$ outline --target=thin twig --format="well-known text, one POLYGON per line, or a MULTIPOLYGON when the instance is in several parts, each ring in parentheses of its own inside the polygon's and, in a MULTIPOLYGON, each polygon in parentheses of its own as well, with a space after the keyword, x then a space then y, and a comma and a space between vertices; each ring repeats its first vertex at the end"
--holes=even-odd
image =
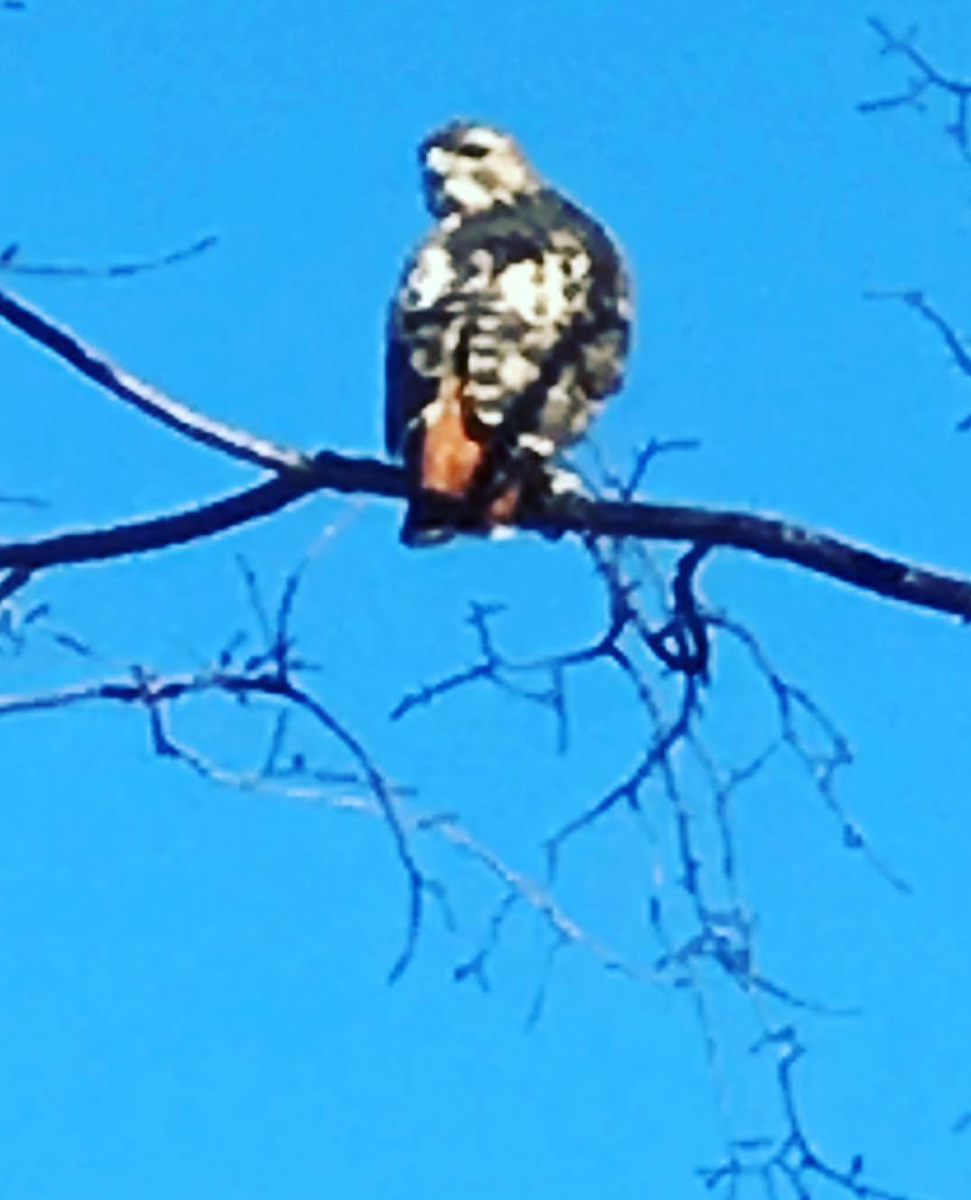
POLYGON ((18 261, 21 247, 15 243, 7 247, 0 255, 0 272, 38 277, 100 279, 127 277, 161 269, 184 262, 205 252, 217 244, 218 238, 212 235, 208 235, 186 246, 154 258, 131 262, 115 263, 102 267, 93 267, 84 265, 25 263, 18 261))
MULTIPOLYGON (((874 300, 892 299, 900 301, 917 313, 939 334, 959 371, 967 377, 971 378, 971 350, 966 341, 940 312, 926 298, 923 292, 916 288, 902 291, 869 291, 864 293, 864 298, 874 300)), ((971 413, 960 420, 956 427, 958 431, 965 432, 971 429, 971 413)))
POLYGON ((886 56, 898 55, 916 71, 900 92, 859 103, 856 110, 866 115, 904 107, 924 111, 924 97, 934 92, 948 97, 953 107, 953 116, 945 127, 945 132, 956 144, 966 162, 971 163, 971 83, 945 75, 916 47, 916 30, 910 30, 901 36, 893 33, 886 24, 876 18, 869 18, 868 23, 881 41, 880 53, 886 56))

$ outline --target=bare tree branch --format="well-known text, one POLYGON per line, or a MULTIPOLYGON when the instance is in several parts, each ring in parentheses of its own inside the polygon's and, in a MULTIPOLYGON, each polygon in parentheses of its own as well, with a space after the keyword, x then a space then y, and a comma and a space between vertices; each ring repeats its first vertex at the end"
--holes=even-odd
POLYGON ((9 244, 0 254, 0 269, 5 273, 36 277, 100 279, 128 277, 168 267, 184 262, 205 252, 217 244, 218 238, 212 235, 208 235, 176 250, 148 259, 131 262, 113 263, 103 267, 63 264, 26 263, 19 261, 21 246, 16 243, 9 244))
POLYGON ((114 364, 98 350, 85 344, 71 331, 54 323, 41 313, 7 292, 0 292, 0 317, 40 344, 96 384, 150 416, 187 437, 239 459, 277 470, 298 470, 305 466, 306 458, 301 452, 278 445, 197 412, 114 364))
MULTIPOLYGON (((604 660, 617 667, 649 718, 648 736, 622 778, 601 799, 546 839, 551 877, 562 845, 614 809, 639 814, 649 785, 670 801, 672 889, 688 894, 699 931, 670 940, 660 900, 652 893, 650 925, 666 945, 653 967, 634 967, 589 934, 562 909, 550 886, 535 883, 466 831, 453 814, 409 814, 361 740, 315 695, 298 684, 289 625, 299 573, 290 576, 275 615, 263 603, 255 573, 243 563, 243 577, 264 648, 237 670, 228 648, 217 666, 195 674, 160 678, 138 667, 128 677, 26 696, 0 697, 0 716, 111 700, 143 710, 156 750, 224 787, 269 787, 283 777, 324 778, 286 750, 290 714, 302 711, 355 768, 333 780, 363 789, 363 797, 338 797, 333 803, 383 819, 407 879, 408 908, 405 944, 390 974, 397 979, 415 955, 428 895, 446 907, 444 892, 423 870, 413 850, 414 835, 439 836, 490 874, 501 891, 478 952, 456 969, 456 977, 487 983, 487 966, 511 912, 526 904, 544 917, 551 939, 531 1018, 538 1019, 561 948, 583 945, 607 968, 642 982, 687 986, 704 1020, 701 969, 707 963, 730 977, 747 996, 831 1014, 841 1010, 805 1001, 755 968, 753 922, 735 892, 735 852, 728 816, 728 801, 780 747, 790 749, 839 821, 846 846, 863 850, 892 883, 903 886, 876 858, 833 792, 836 772, 851 756, 840 732, 805 692, 781 679, 746 629, 700 605, 693 589, 696 570, 718 548, 740 549, 835 578, 864 591, 971 620, 971 578, 942 574, 777 518, 741 512, 635 502, 635 492, 651 459, 663 450, 688 448, 693 442, 651 442, 609 502, 578 496, 559 497, 521 515, 518 526, 547 536, 580 535, 594 556, 610 598, 606 631, 579 650, 526 663, 511 662, 500 652, 489 628, 490 611, 480 606, 472 613, 482 661, 402 699, 395 717, 472 682, 483 681, 552 709, 563 746, 567 733, 566 678, 572 668, 604 660), (702 746, 695 727, 708 680, 709 636, 721 629, 744 644, 775 697, 780 732, 766 748, 726 774, 702 746), (218 766, 170 733, 167 716, 178 700, 210 690, 243 700, 254 694, 274 701, 275 717, 262 766, 244 776, 218 766), (685 542, 658 625, 640 607, 639 581, 620 569, 622 547, 632 540, 685 542), (719 853, 712 869, 697 807, 688 803, 675 779, 676 760, 693 754, 707 769, 719 853), (654 694, 658 662, 676 675, 677 705, 668 714, 654 694)), ((238 493, 169 515, 0 546, 0 623, 18 608, 5 601, 45 568, 146 552, 195 540, 273 513, 321 489, 399 499, 406 493, 403 470, 387 463, 322 451, 314 455, 274 443, 196 412, 112 363, 106 356, 12 296, 0 292, 0 316, 94 383, 190 439, 273 472, 273 477, 238 493)), ((805 1130, 796 1103, 794 1067, 803 1051, 792 1029, 767 1034, 760 1049, 773 1049, 783 1126, 780 1137, 732 1141, 726 1162, 702 1175, 709 1190, 735 1200, 744 1179, 753 1178, 770 1198, 783 1191, 804 1200, 820 1181, 863 1200, 900 1200, 866 1182, 860 1155, 843 1170, 821 1156, 805 1130)), ((925 95, 937 89, 953 97, 958 110, 948 130, 969 162, 968 104, 971 86, 943 77, 915 48, 911 34, 900 40, 874 19, 885 53, 902 55, 919 73, 904 92, 858 106, 863 113, 905 106, 922 108, 925 95)), ((16 245, 0 253, 0 271, 61 275, 125 275, 163 265, 206 248, 202 243, 154 262, 93 269, 21 266, 16 245)), ((962 372, 971 375, 971 357, 953 328, 915 292, 898 295, 936 328, 962 372)), ((451 501, 429 498, 447 515, 451 501)), ((705 1027, 710 1059, 714 1038, 705 1027)))
MULTIPOLYGON (((470 833, 452 813, 420 814, 402 808, 396 796, 403 790, 389 783, 359 739, 316 698, 290 681, 289 672, 296 664, 288 662, 284 673, 263 670, 264 655, 243 667, 217 666, 190 673, 161 676, 137 666, 129 678, 108 679, 32 694, 0 696, 0 718, 108 702, 144 708, 148 712, 155 753, 182 762, 198 775, 219 786, 313 802, 382 818, 391 832, 399 860, 405 867, 410 892, 406 942, 388 977, 394 982, 413 959, 422 920, 422 896, 428 891, 442 899, 440 886, 419 868, 410 845, 411 834, 435 836, 476 862, 504 888, 503 907, 524 902, 545 921, 557 942, 584 947, 607 969, 621 974, 633 981, 657 985, 665 982, 662 974, 647 966, 628 962, 586 931, 564 911, 547 888, 508 865, 494 850, 470 833), (324 773, 301 768, 233 772, 212 762, 172 735, 166 713, 181 700, 210 692, 237 698, 264 697, 306 711, 348 754, 358 770, 352 775, 329 772, 324 783, 341 785, 341 792, 320 785, 324 773), (365 791, 365 796, 347 794, 348 786, 365 791)), ((483 973, 490 946, 479 952, 478 961, 456 968, 456 978, 483 973)), ((270 759, 279 755, 282 723, 288 710, 283 708, 272 725, 270 759)))
MULTIPOLYGON (((648 730, 633 765, 603 800, 543 843, 554 854, 569 837, 615 809, 639 822, 650 797, 640 794, 653 783, 670 802, 672 872, 651 873, 656 885, 683 890, 691 899, 691 929, 682 929, 686 913, 676 899, 665 909, 677 936, 662 927, 662 900, 652 893, 650 925, 662 940, 663 954, 646 964, 619 953, 564 911, 548 880, 539 884, 509 865, 500 854, 471 835, 453 814, 416 814, 398 801, 402 791, 388 781, 362 743, 321 700, 294 681, 299 668, 290 627, 300 568, 289 575, 276 606, 267 604, 254 571, 242 563, 243 581, 259 644, 239 665, 234 658, 240 640, 219 655, 215 665, 191 674, 160 677, 142 668, 125 677, 31 695, 0 698, 0 716, 118 701, 146 712, 154 749, 221 786, 293 796, 380 818, 389 832, 406 877, 408 905, 403 948, 390 974, 396 979, 414 957, 429 895, 449 914, 443 886, 426 874, 415 854, 416 835, 441 838, 475 863, 499 885, 499 896, 478 948, 455 968, 456 979, 472 978, 487 987, 489 967, 510 914, 523 908, 540 916, 550 938, 529 1020, 539 1019, 561 949, 583 947, 606 969, 637 983, 686 989, 702 1023, 711 1068, 718 1050, 704 989, 712 968, 731 981, 755 1008, 767 1002, 833 1016, 852 1011, 803 998, 758 967, 752 921, 742 903, 722 900, 718 872, 734 882, 734 850, 726 819, 721 820, 721 856, 710 857, 700 809, 682 793, 673 752, 699 753, 700 744, 693 723, 704 681, 709 628, 738 635, 734 625, 700 605, 694 593, 695 576, 711 547, 697 541, 673 563, 670 587, 656 598, 664 618, 684 622, 686 654, 656 654, 656 618, 641 606, 651 595, 636 586, 642 547, 620 540, 585 537, 585 542, 605 591, 605 631, 580 648, 519 664, 506 659, 490 627, 495 608, 474 607, 471 623, 478 640, 483 670, 426 690, 403 704, 403 711, 478 678, 554 709, 561 727, 566 723, 565 678, 570 671, 603 661, 616 665, 646 711, 648 730), (274 704, 267 752, 257 754, 255 769, 239 774, 220 766, 172 735, 168 717, 180 700, 205 692, 237 698, 263 697, 274 704), (304 711, 351 760, 351 773, 311 770, 302 756, 285 750, 286 712, 304 711), (667 672, 674 672, 675 711, 664 713, 667 672), (549 678, 535 686, 529 674, 549 678)), ((791 1119, 777 1138, 730 1141, 722 1165, 704 1173, 711 1190, 731 1198, 735 1184, 749 1177, 809 1199, 820 1179, 854 1196, 882 1200, 892 1195, 868 1185, 856 1159, 845 1172, 820 1156, 797 1120, 793 1081, 781 1074, 773 1083, 791 1119)), ((822 792, 842 759, 840 734, 799 689, 781 680, 757 646, 746 644, 777 699, 782 733, 765 751, 725 777, 708 757, 712 811, 724 817, 728 796, 755 775, 776 741, 788 743, 822 792), (812 749, 794 717, 802 708, 823 733, 823 750, 812 749)), ((384 472, 385 491, 396 492, 398 471, 383 464, 370 464, 384 472)), ((851 825, 839 808, 844 830, 851 825)))
POLYGON ((902 91, 883 97, 862 102, 857 105, 857 111, 867 114, 905 107, 924 111, 924 96, 939 94, 948 97, 953 107, 953 116, 945 127, 945 133, 956 143, 964 160, 971 163, 971 83, 947 76, 935 67, 916 46, 916 30, 912 29, 901 35, 895 35, 883 21, 872 17, 867 22, 881 41, 881 55, 899 55, 917 72, 909 80, 902 91))
POLYGON ((792 1026, 766 1032, 752 1050, 755 1054, 771 1050, 777 1055, 776 1072, 785 1128, 780 1138, 763 1137, 740 1139, 731 1142, 727 1159, 716 1167, 701 1169, 698 1173, 709 1192, 734 1200, 741 1195, 740 1184, 746 1180, 757 1180, 768 1198, 780 1197, 776 1182, 786 1185, 785 1195, 797 1200, 811 1200, 810 1181, 814 1178, 827 1181, 834 1188, 860 1200, 909 1200, 904 1194, 883 1189, 866 1181, 863 1156, 856 1154, 846 1169, 835 1167, 820 1154, 806 1132, 798 1112, 793 1068, 805 1052, 792 1026))
POLYGON ((0 604, 29 582, 32 573, 29 569, 22 567, 13 567, 0 581, 0 604))
MULTIPOLYGON (((548 503, 540 512, 523 514, 517 526, 553 537, 568 533, 699 543, 710 547, 740 549, 793 564, 887 598, 971 620, 971 579, 950 575, 881 554, 851 542, 780 519, 738 511, 705 509, 689 506, 599 501, 567 496, 548 503)), ((47 567, 121 557, 193 541, 273 513, 319 489, 400 499, 406 493, 404 470, 392 464, 323 451, 308 459, 306 469, 283 474, 240 493, 178 513, 102 529, 81 530, 23 542, 0 543, 0 568, 18 567, 33 571, 47 567)), ((447 508, 447 498, 433 497, 438 507, 447 508)))
POLYGON ((0 504, 5 504, 38 510, 46 508, 48 506, 46 501, 38 497, 26 495, 10 495, 0 494, 0 504))
POLYGON ((319 489, 402 497, 405 486, 403 472, 395 466, 372 460, 356 460, 324 452, 310 460, 311 470, 283 473, 251 488, 216 501, 169 515, 101 529, 81 530, 20 543, 0 544, 0 567, 22 566, 32 569, 115 558, 178 545, 203 538, 273 513, 319 489))
POLYGON ((850 850, 861 852, 876 870, 890 885, 903 894, 911 894, 912 888, 874 850, 857 822, 850 817, 836 794, 836 777, 838 772, 852 763, 853 755, 847 739, 804 689, 784 680, 769 662, 764 650, 751 631, 724 615, 708 615, 708 622, 712 627, 723 629, 745 647, 752 661, 772 692, 777 708, 781 741, 798 761, 839 824, 843 843, 850 850), (798 728, 800 716, 822 740, 822 748, 814 748, 798 728))
MULTIPOLYGON (((869 291, 864 293, 865 299, 880 300, 886 299, 898 300, 914 311, 939 334, 959 371, 967 377, 971 379, 971 350, 966 341, 940 312, 926 298, 923 291, 916 289, 901 291, 869 291)), ((959 432, 965 432, 971 429, 971 413, 960 420, 956 427, 959 432)))
MULTIPOLYGON (((199 414, 109 362, 105 356, 10 295, 0 291, 0 316, 102 387, 189 437, 238 458, 275 469, 277 477, 246 491, 172 515, 103 529, 84 530, 29 542, 0 544, 0 567, 36 570, 42 567, 110 558, 185 543, 273 512, 314 491, 323 489, 399 498, 406 493, 402 469, 376 460, 348 458, 326 450, 310 457, 199 414)), ((783 560, 898 601, 971 619, 971 580, 936 572, 779 519, 739 512, 640 503, 591 500, 581 496, 568 496, 549 501, 538 511, 524 513, 516 524, 554 537, 567 533, 682 541, 710 547, 732 547, 783 560)), ((446 514, 460 508, 449 497, 429 496, 429 506, 446 514)))

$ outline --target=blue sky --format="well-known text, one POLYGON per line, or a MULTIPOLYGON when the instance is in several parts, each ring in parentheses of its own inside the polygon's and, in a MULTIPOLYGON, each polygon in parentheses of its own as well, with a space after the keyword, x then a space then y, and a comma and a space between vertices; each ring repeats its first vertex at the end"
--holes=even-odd
MULTIPOLYGON (((905 899, 840 842, 839 827, 793 763, 778 755, 735 803, 742 895, 756 921, 760 969, 791 992, 863 1014, 824 1018, 751 1003, 713 975, 704 984, 719 1053, 712 1068, 687 994, 618 980, 581 949, 558 956, 539 1025, 524 1029, 549 952, 548 930, 524 910, 507 924, 485 993, 451 974, 480 944, 498 893, 476 866, 433 840, 419 843, 423 861, 448 884, 459 927, 451 933, 430 910, 416 959, 396 987, 384 984, 403 938, 405 881, 379 822, 316 804, 223 790, 154 755, 142 714, 93 708, 0 720, 0 1194, 7 1200, 365 1197, 677 1197, 703 1194, 693 1169, 721 1158, 726 1138, 778 1133, 777 1103, 765 1061, 747 1054, 760 1020, 796 1021, 809 1052, 798 1078, 806 1127, 827 1159, 843 1167, 860 1151, 874 1185, 941 1200, 968 1195, 971 1143, 949 1129, 970 1103, 968 988, 967 638, 955 622, 893 606, 785 567, 725 552, 704 570, 704 597, 755 630, 780 674, 808 690, 857 751, 838 792, 881 857, 914 889, 905 899)), ((381 328, 401 258, 424 230, 413 151, 427 129, 455 115, 478 115, 514 130, 542 171, 609 223, 627 250, 637 287, 638 335, 629 382, 596 431, 603 452, 621 467, 650 436, 698 438, 699 449, 659 459, 646 481, 654 498, 782 513, 911 558, 970 573, 966 484, 971 442, 953 433, 971 393, 928 330, 899 305, 864 302, 865 289, 924 287, 959 326, 966 300, 971 173, 941 133, 947 111, 858 116, 856 102, 900 88, 906 69, 880 56, 866 16, 919 27, 926 52, 956 74, 971 72, 971 22, 958 0, 702 3, 410 0, 62 5, 0 14, 0 95, 7 114, 1 240, 19 243, 21 262, 101 264, 148 257, 215 233, 219 247, 183 266, 110 283, 9 277, 5 282, 145 378, 209 414, 304 448, 380 452, 381 328)), ((125 674, 137 662, 162 674, 199 669, 250 619, 235 557, 244 555, 271 596, 311 551, 295 619, 315 690, 423 811, 450 811, 517 871, 539 878, 542 840, 623 777, 643 749, 643 724, 612 671, 595 667, 572 684, 572 749, 558 756, 548 715, 482 687, 390 723, 400 696, 474 661, 469 601, 505 604, 497 629, 510 654, 531 656, 581 645, 603 626, 603 598, 579 547, 524 538, 418 554, 398 547, 394 505, 319 496, 262 523, 187 549, 43 576, 17 599, 52 606, 24 655, 0 657, 0 693, 125 674), (51 640, 44 629, 69 630, 95 652, 83 659, 51 640)), ((0 332, 4 409, 0 494, 40 496, 46 508, 0 507, 3 540, 162 512, 246 486, 253 472, 172 435, 75 378, 13 333, 0 332)), ((669 814, 658 791, 637 820, 620 811, 568 847, 556 893, 565 910, 639 963, 659 954, 646 915, 651 895, 677 908, 669 814)), ((772 704, 739 647, 720 640, 706 710, 706 737, 726 769, 744 764, 773 734, 772 704)), ((178 735, 232 770, 261 761, 267 713, 201 699, 176 712, 178 735)), ((296 730, 321 768, 347 764, 307 726, 296 730)), ((683 791, 700 824, 705 803, 700 779, 685 765, 683 791)))

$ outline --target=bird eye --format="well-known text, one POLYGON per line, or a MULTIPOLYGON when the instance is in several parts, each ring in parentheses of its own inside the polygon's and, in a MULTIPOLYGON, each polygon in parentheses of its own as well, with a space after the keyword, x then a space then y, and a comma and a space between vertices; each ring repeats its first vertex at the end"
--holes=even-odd
POLYGON ((474 143, 466 143, 459 147, 459 153, 467 157, 480 159, 485 157, 489 152, 488 147, 474 143))

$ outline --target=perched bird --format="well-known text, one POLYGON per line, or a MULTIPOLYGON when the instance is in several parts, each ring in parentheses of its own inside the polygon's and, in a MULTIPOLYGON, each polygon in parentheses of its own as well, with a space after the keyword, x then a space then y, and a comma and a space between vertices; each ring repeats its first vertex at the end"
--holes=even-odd
POLYGON ((627 276, 616 246, 598 223, 541 180, 512 137, 486 125, 456 120, 430 135, 419 147, 425 197, 436 224, 405 266, 390 312, 386 361, 386 439, 388 451, 403 456, 409 480, 409 508, 400 537, 409 546, 442 542, 458 531, 484 532, 513 519, 522 503, 539 500, 550 490, 556 456, 584 433, 605 397, 620 387, 628 344, 631 309, 627 276))

